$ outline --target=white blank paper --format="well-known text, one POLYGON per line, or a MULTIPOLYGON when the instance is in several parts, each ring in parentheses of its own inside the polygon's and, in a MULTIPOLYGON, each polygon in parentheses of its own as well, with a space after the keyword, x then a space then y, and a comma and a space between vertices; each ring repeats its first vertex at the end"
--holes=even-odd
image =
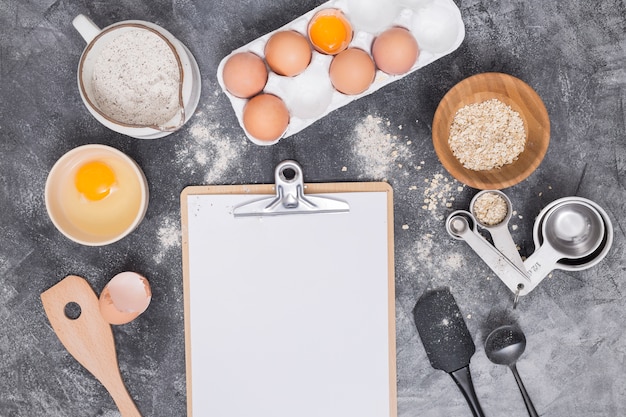
POLYGON ((390 380, 395 352, 390 352, 390 310, 388 236, 387 192, 332 193, 332 197, 350 203, 350 213, 293 215, 233 218, 232 208, 260 197, 251 195, 189 195, 187 202, 188 263, 192 406, 194 417, 390 417, 394 379, 390 380))

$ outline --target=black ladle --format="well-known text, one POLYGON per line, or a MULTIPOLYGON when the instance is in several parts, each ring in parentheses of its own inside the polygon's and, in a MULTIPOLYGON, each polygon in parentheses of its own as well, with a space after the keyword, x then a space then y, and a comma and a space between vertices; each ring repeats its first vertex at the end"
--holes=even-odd
POLYGON ((537 417, 539 416, 533 405, 520 377, 516 367, 516 362, 523 353, 526 345, 526 339, 524 333, 517 326, 511 325, 506 325, 497 328, 490 333, 487 338, 485 344, 485 352, 488 358, 495 364, 506 365, 510 368, 515 378, 525 403, 528 412, 531 417, 537 417))

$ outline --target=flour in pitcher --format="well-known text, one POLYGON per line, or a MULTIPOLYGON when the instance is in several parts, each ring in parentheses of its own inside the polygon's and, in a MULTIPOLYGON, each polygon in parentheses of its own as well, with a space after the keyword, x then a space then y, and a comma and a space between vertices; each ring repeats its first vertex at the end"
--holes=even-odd
POLYGON ((180 71, 176 57, 168 44, 156 34, 144 29, 134 29, 125 32, 112 40, 103 48, 95 63, 92 77, 93 99, 102 112, 118 122, 146 126, 163 126, 179 112, 179 91, 180 71))

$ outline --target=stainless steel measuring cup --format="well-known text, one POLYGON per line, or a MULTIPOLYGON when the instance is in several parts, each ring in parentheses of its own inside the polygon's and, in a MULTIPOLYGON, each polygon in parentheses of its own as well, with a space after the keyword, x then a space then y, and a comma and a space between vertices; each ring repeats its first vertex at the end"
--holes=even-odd
POLYGON ((558 200, 536 220, 535 229, 541 229, 541 242, 537 249, 524 263, 532 281, 540 281, 555 268, 559 268, 561 262, 570 261, 575 266, 577 260, 585 260, 576 268, 568 268, 572 270, 588 269, 589 257, 596 254, 596 258, 605 256, 612 241, 612 225, 606 216, 598 210, 598 206, 585 199, 577 197, 558 200), (610 241, 607 248, 607 240, 610 241))
POLYGON ((508 224, 512 216, 512 204, 507 195, 498 190, 483 190, 475 195, 470 204, 470 211, 474 217, 479 226, 489 232, 496 248, 501 252, 516 266, 523 271, 525 271, 524 263, 518 251, 515 243, 508 228, 508 224), (504 202, 506 206, 506 213, 504 217, 495 223, 491 222, 486 219, 482 219, 477 210, 482 201, 490 196, 494 196, 504 202))
POLYGON ((565 197, 552 203, 541 211, 535 222, 533 231, 536 249, 534 253, 523 262, 523 267, 519 268, 506 256, 483 237, 476 229, 477 221, 470 211, 458 210, 450 214, 446 221, 446 229, 453 238, 465 241, 484 261, 516 296, 526 295, 531 291, 554 269, 560 269, 574 271, 583 270, 595 265, 606 256, 612 244, 613 238, 613 230, 611 222, 605 211, 596 203, 581 197, 565 197))
POLYGON ((574 196, 570 197, 565 197, 552 202, 541 211, 537 217, 533 229, 533 237, 536 249, 543 244, 542 224, 547 212, 551 210, 556 205, 566 201, 582 201, 594 207, 601 216, 604 222, 605 234, 604 238, 598 249, 586 257, 575 259, 562 259, 557 262, 555 269, 571 271, 579 271, 584 270, 596 265, 606 257, 612 245, 614 232, 611 221, 606 211, 599 205, 593 201, 581 197, 574 196))

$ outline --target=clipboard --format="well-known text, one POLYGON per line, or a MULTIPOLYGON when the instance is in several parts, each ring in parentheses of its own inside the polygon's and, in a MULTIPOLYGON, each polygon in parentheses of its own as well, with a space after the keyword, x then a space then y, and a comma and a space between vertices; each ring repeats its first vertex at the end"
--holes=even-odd
POLYGON ((276 184, 193 186, 185 188, 181 194, 187 394, 187 415, 197 417, 344 417, 348 415, 363 417, 397 417, 395 329, 395 293, 393 245, 393 195, 391 185, 381 182, 304 184, 301 167, 294 161, 283 161, 275 170, 276 184))

